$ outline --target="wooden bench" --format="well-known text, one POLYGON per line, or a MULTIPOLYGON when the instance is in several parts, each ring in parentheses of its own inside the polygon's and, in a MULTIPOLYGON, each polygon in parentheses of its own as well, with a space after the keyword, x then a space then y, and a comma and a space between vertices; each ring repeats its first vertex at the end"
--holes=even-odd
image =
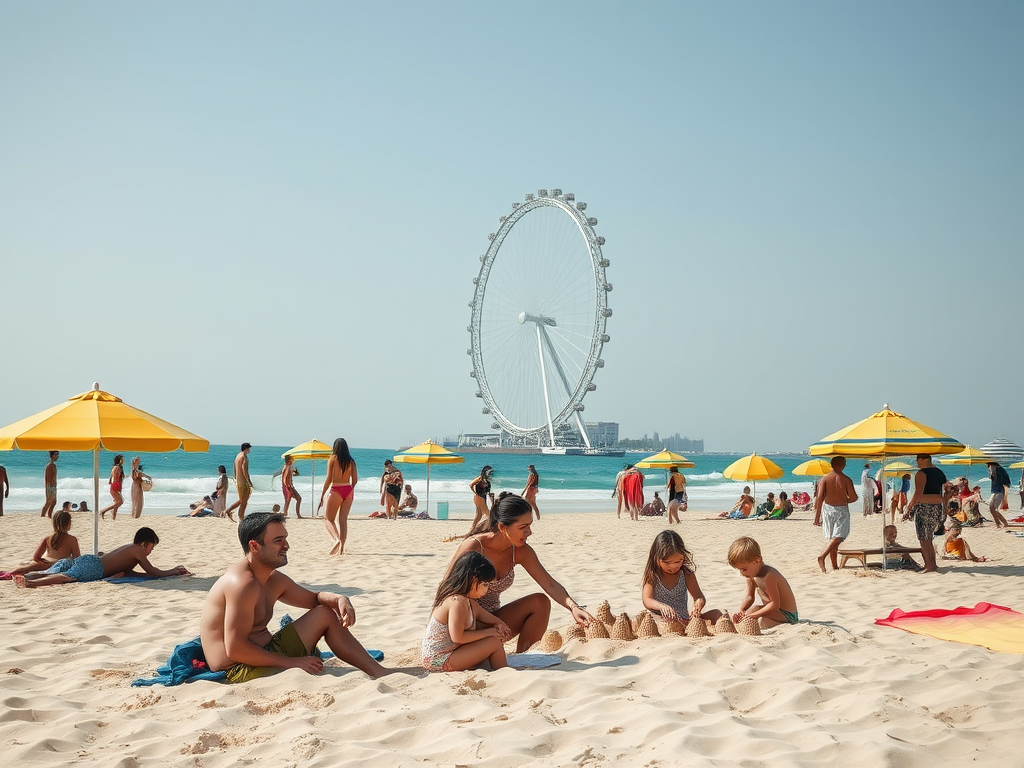
MULTIPOLYGON (((859 561, 862 567, 867 567, 867 557, 871 555, 883 555, 883 549, 879 548, 852 548, 848 549, 839 549, 837 554, 841 557, 840 564, 841 568, 846 567, 846 562, 850 559, 854 559, 859 561)), ((916 548, 910 548, 899 547, 895 548, 886 548, 885 554, 896 555, 921 553, 920 547, 916 548)))

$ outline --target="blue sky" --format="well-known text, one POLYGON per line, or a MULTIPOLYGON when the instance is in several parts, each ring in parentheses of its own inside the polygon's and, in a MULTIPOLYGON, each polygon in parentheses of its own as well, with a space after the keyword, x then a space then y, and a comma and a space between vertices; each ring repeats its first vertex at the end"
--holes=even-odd
POLYGON ((600 221, 615 314, 586 418, 620 421, 624 437, 657 431, 705 438, 709 450, 797 450, 888 403, 898 410, 975 445, 999 434, 1024 442, 1017 335, 1024 278, 1024 6, 1013 2, 717 3, 45 3, 0 2, 0 280, 4 376, 0 385, 0 424, 10 423, 100 382, 103 388, 215 441, 284 444, 346 435, 354 445, 384 448, 486 427, 465 354, 472 281, 498 217, 525 193, 552 187, 574 192, 600 221))

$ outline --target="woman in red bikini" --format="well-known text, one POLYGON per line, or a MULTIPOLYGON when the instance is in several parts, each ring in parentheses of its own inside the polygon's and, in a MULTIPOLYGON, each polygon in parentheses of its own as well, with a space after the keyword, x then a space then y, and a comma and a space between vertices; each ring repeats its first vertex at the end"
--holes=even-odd
POLYGON ((349 512, 353 503, 354 487, 358 480, 356 464, 352 458, 346 440, 339 438, 334 441, 332 454, 329 459, 325 481, 318 510, 323 507, 325 495, 327 499, 327 506, 325 516, 325 525, 334 544, 329 554, 343 555, 347 533, 347 524, 349 512))
POLYGON ((124 499, 122 493, 123 482, 125 475, 123 467, 123 455, 119 454, 114 456, 113 461, 113 465, 109 479, 109 488, 111 497, 114 503, 100 510, 100 517, 105 518, 106 512, 110 511, 112 514, 112 520, 116 520, 116 515, 118 510, 124 503, 124 499))

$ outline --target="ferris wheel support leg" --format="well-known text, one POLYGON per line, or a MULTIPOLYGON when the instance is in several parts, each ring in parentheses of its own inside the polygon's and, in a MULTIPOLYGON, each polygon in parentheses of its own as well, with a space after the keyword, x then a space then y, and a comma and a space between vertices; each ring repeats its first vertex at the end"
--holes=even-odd
POLYGON ((536 325, 538 340, 538 349, 542 379, 542 384, 544 396, 548 429, 552 447, 554 447, 555 443, 548 391, 544 361, 542 334, 541 325, 536 325))
MULTIPOLYGON (((547 346, 549 353, 568 396, 571 398, 573 393, 566 374, 552 342, 545 328, 538 324, 537 327, 539 336, 547 346)), ((582 438, 587 448, 591 448, 588 436, 584 425, 578 411, 574 413, 576 422, 582 438)), ((551 419, 549 410, 548 415, 549 424, 551 419)), ((547 390, 545 384, 545 396, 547 396, 547 390)), ((552 437, 552 445, 555 444, 552 437)))
POLYGON ((590 449, 592 447, 590 443, 588 435, 586 431, 585 426, 578 412, 574 414, 580 433, 585 444, 587 449, 590 449))

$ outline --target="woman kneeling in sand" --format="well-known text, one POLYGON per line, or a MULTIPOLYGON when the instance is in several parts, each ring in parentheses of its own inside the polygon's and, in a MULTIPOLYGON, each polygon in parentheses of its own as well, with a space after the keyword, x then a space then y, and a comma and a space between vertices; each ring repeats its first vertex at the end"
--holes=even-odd
POLYGON ((532 534, 533 509, 526 500, 510 492, 503 492, 491 508, 487 519, 481 521, 459 547, 449 565, 446 578, 461 555, 472 551, 481 552, 495 568, 496 578, 487 584, 487 591, 479 599, 480 607, 498 618, 510 629, 512 638, 518 636, 516 652, 521 653, 540 640, 547 629, 551 606, 550 598, 567 609, 577 623, 585 626, 596 619, 569 596, 565 588, 548 573, 539 561, 536 553, 526 542, 532 534), (501 606, 500 594, 513 585, 516 564, 522 565, 546 594, 535 593, 501 606))

